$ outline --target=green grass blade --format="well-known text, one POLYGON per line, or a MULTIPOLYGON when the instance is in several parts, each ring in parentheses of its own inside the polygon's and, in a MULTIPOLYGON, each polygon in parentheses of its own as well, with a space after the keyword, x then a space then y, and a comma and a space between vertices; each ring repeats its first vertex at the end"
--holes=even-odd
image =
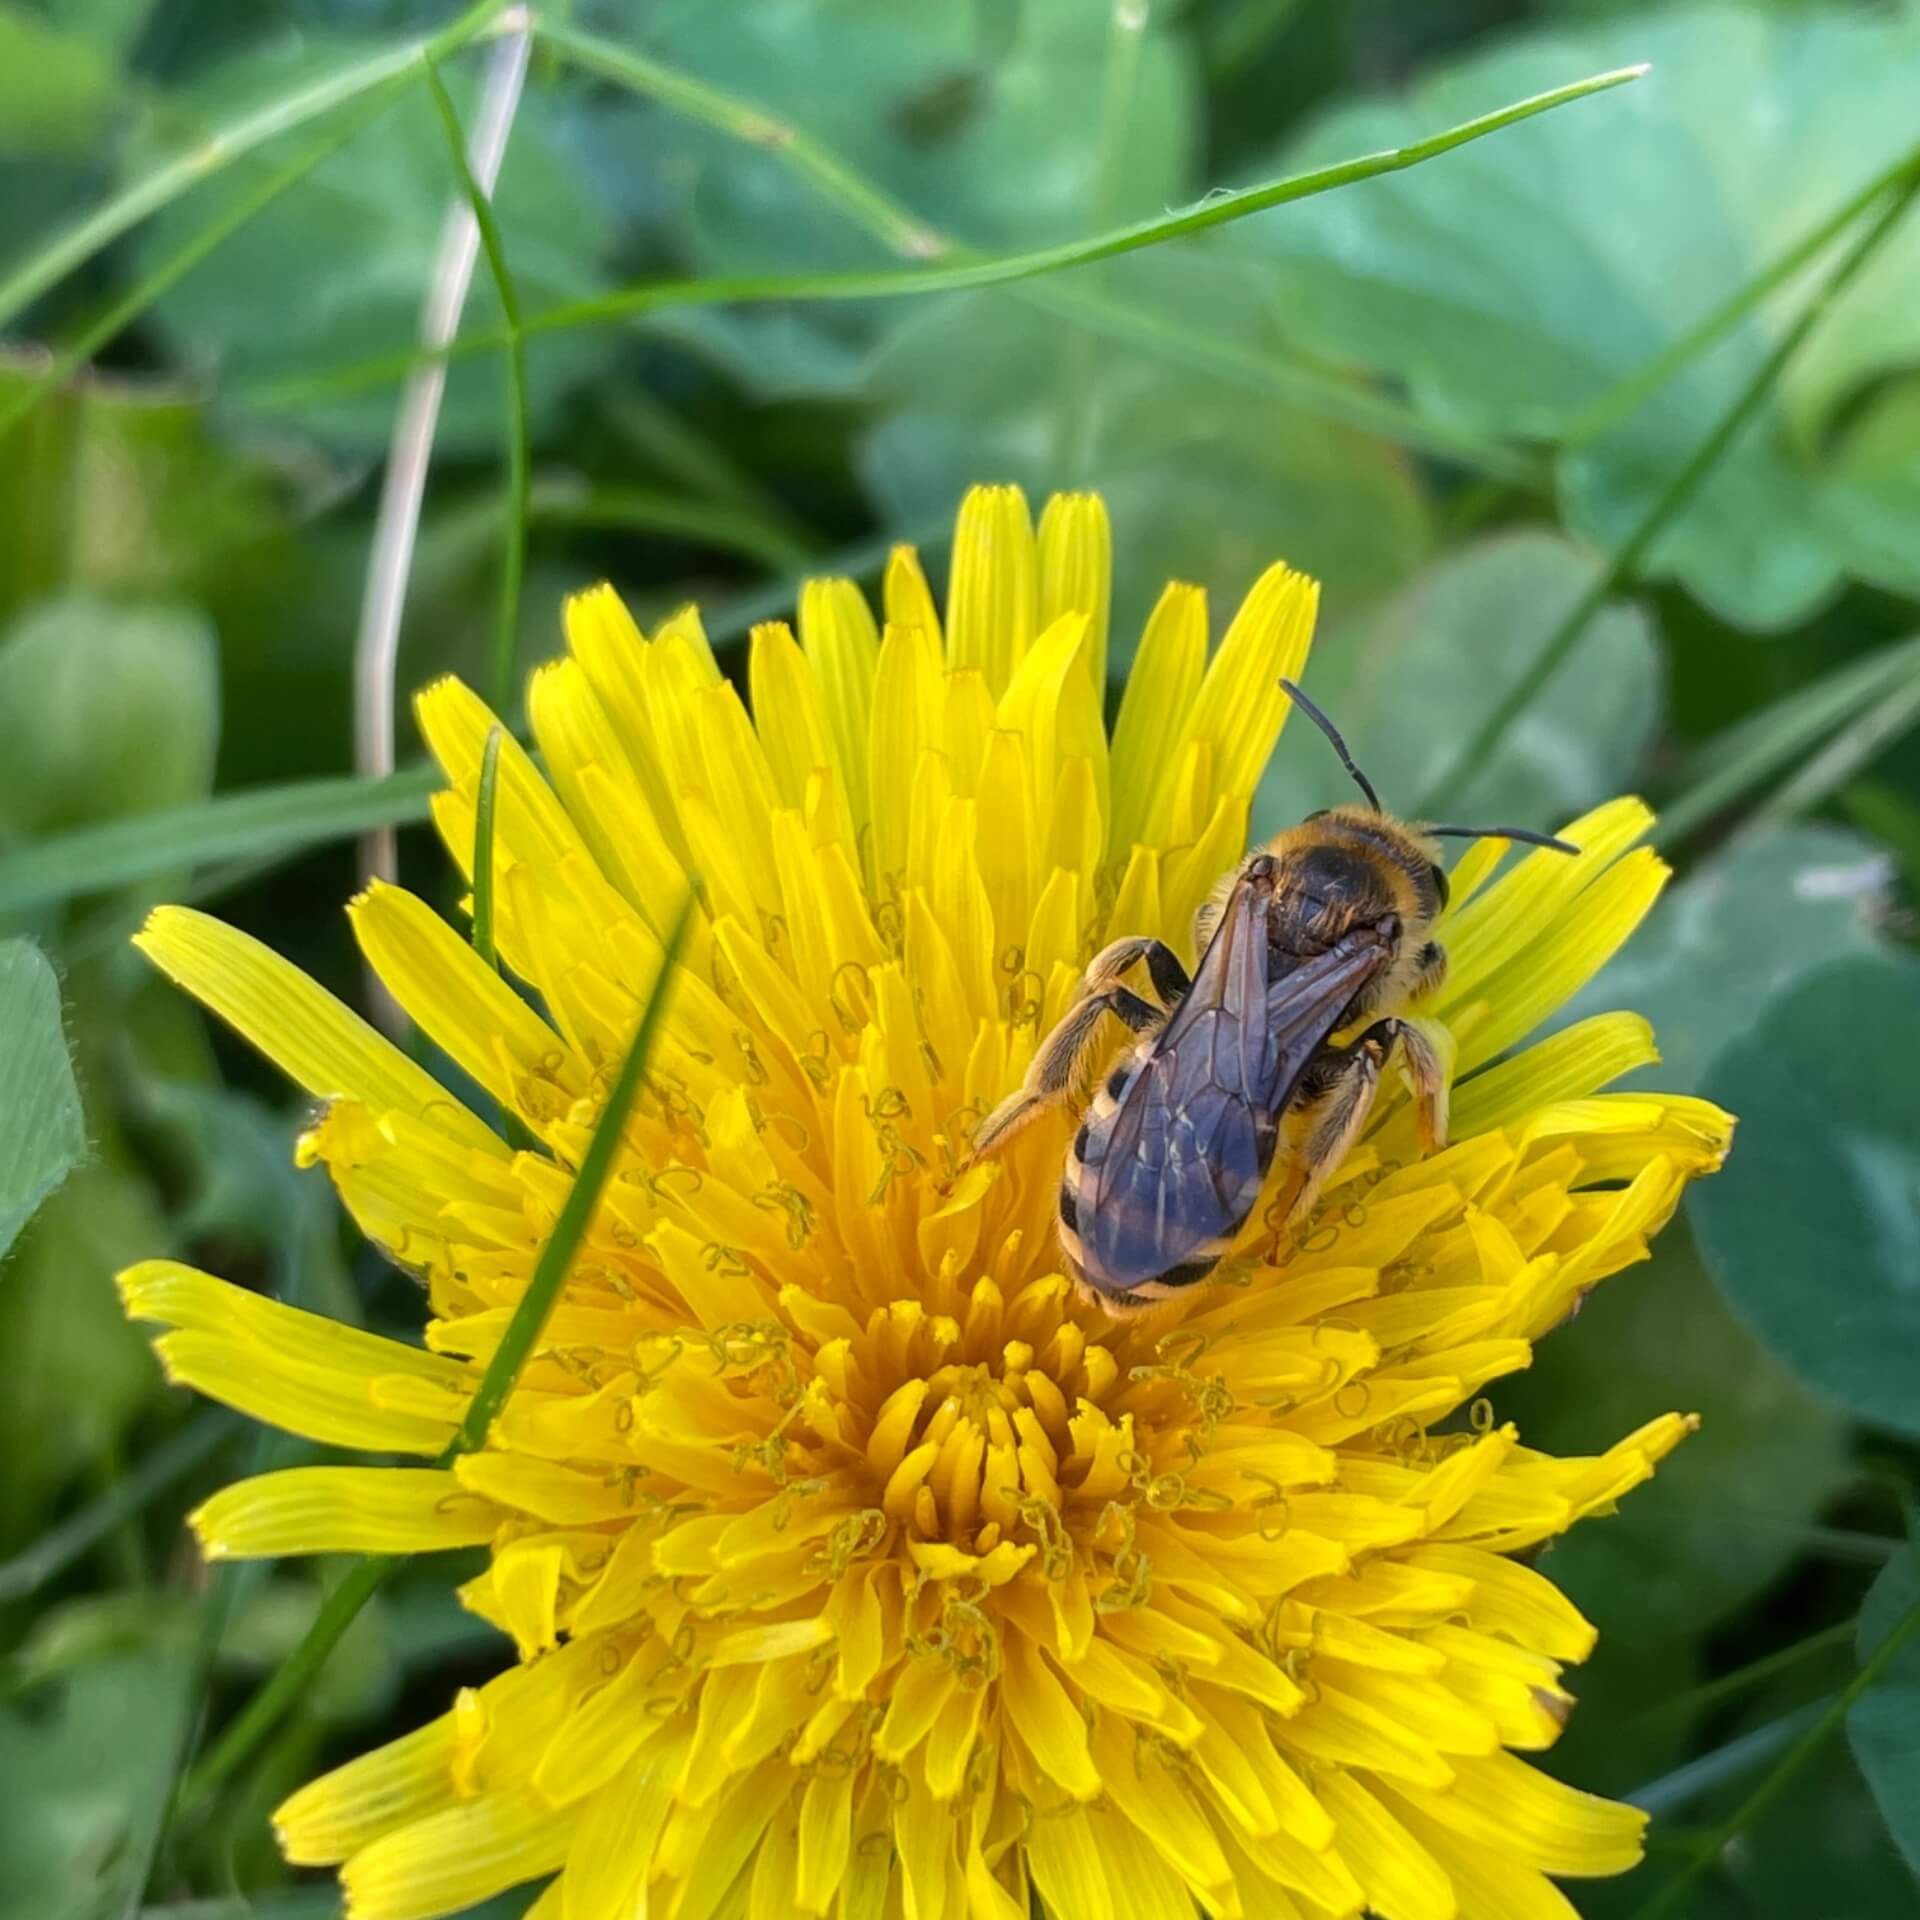
POLYGON ((361 1557, 330 1593, 303 1639, 230 1722, 182 1782, 175 1804, 174 1819, 187 1820, 204 1807, 210 1796, 255 1750, 288 1709, 304 1694, 332 1651, 362 1609, 401 1563, 398 1555, 380 1555, 361 1557))
POLYGON ((1645 68, 1635 67, 1594 76, 1546 91, 1410 143, 1244 189, 1212 196, 1183 211, 1133 223, 1082 239, 1006 256, 973 259, 916 271, 801 275, 644 284, 545 310, 526 321, 529 334, 546 333, 716 297, 748 301, 820 298, 882 298, 1004 284, 1128 254, 1240 220, 1258 212, 1422 164, 1509 126, 1638 78, 1645 68))
MULTIPOLYGON (((1628 1800, 1662 1821, 1723 1786, 1747 1775, 1782 1751, 1815 1722, 1830 1701, 1822 1699, 1764 1723, 1633 1791, 1628 1800)), ((1706 1836, 1696 1836, 1697 1846, 1706 1836)))
POLYGON ((0 1605, 24 1599, 64 1571, 119 1525, 211 1457, 240 1429, 237 1419, 223 1409, 206 1410, 153 1449, 120 1480, 0 1565, 0 1605))
POLYGON ((481 33, 502 9, 505 0, 482 0, 436 34, 351 63, 213 130, 176 158, 158 166, 31 253, 0 281, 0 328, 11 324, 33 300, 140 222, 256 148, 403 75, 426 58, 443 58, 481 33))
POLYGON ((506 713, 511 700, 528 532, 530 485, 530 419, 522 309, 491 200, 472 171, 465 134, 431 56, 423 64, 460 184, 477 226, 483 252, 507 323, 503 351, 507 392, 507 475, 505 525, 497 615, 489 677, 491 701, 496 712, 506 713))
MULTIPOLYGON (((1695 1714, 1793 1668, 1821 1653, 1852 1643, 1858 1623, 1850 1618, 1829 1626, 1725 1674, 1671 1696, 1633 1716, 1631 1724, 1637 1728, 1673 1722, 1685 1722, 1695 1714)), ((1647 1802, 1636 1794, 1636 1804, 1647 1802)))
POLYGON ((1725 1820, 1702 1836, 1686 1866, 1636 1911, 1632 1920, 1658 1920, 1684 1910, 1683 1903, 1694 1882, 1721 1856, 1728 1844, 1749 1828, 1788 1787, 1818 1750, 1843 1723, 1853 1704, 1874 1685, 1906 1643, 1920 1630, 1920 1602, 1909 1608, 1848 1686, 1837 1694, 1758 1786, 1725 1820))
POLYGON ((1663 848, 1679 844, 1829 737, 1920 682, 1920 635, 1833 670, 1752 714, 1703 747, 1685 768, 1677 797, 1661 806, 1654 839, 1663 848))
POLYGON ((1632 531, 1414 809, 1427 818, 1446 813, 1467 776, 1494 756, 1508 729, 1560 669, 1596 613, 1633 574, 1642 558, 1762 407, 1784 369, 1837 298, 1873 258, 1907 212, 1920 185, 1920 165, 1910 165, 1900 185, 1879 216, 1829 274, 1724 414, 1645 512, 1632 531))
POLYGON ((496 723, 489 731, 484 748, 476 802, 472 884, 473 909, 471 939, 475 951, 490 969, 498 970, 494 923, 495 882, 494 843, 499 760, 504 738, 503 729, 496 723))
POLYGON ((491 1426, 546 1324, 612 1168, 670 992, 672 976, 690 924, 694 901, 690 892, 665 936, 662 965, 577 1173, 530 1280, 443 1459, 447 1461, 484 1446, 491 1426))
MULTIPOLYGON (((665 938, 661 967, 571 1187, 528 1283, 455 1435, 435 1464, 442 1466, 484 1445, 493 1421, 510 1394, 549 1317, 604 1188, 641 1083, 691 917, 694 896, 688 894, 665 938)), ((235 1717, 183 1785, 178 1806, 183 1817, 201 1806, 221 1783, 246 1762, 289 1707, 302 1696, 354 1618, 400 1563, 399 1556, 363 1556, 329 1597, 303 1640, 235 1717)))
POLYGON ((428 816, 428 796, 444 782, 436 768, 418 767, 375 779, 341 776, 282 784, 224 795, 189 805, 75 829, 0 854, 0 914, 138 882, 153 874, 212 860, 287 854, 375 827, 417 823, 428 816))
MULTIPOLYGON (((1548 478, 1543 462, 1422 417, 1361 384, 1294 359, 1282 362, 1170 322, 1147 309, 1102 293, 1090 284, 1050 283, 1025 289, 1025 297, 1099 333, 1150 349, 1326 418, 1461 461, 1491 475, 1544 491, 1548 478)), ((985 257, 932 227, 797 128, 760 108, 578 29, 556 25, 539 28, 542 43, 584 67, 777 157, 883 245, 900 254, 978 263, 985 257)), ((1121 8, 1112 21, 1094 212, 1096 224, 1112 221, 1112 178, 1139 51, 1140 27, 1121 8)), ((1069 364, 1069 383, 1086 378, 1083 338, 1069 364)), ((1070 427, 1069 446, 1080 439, 1070 427)))
MULTIPOLYGON (((472 879, 472 914, 471 937, 474 950, 490 969, 499 972, 496 933, 496 897, 495 831, 499 762, 506 732, 497 722, 489 731, 484 748, 476 799, 472 879)), ((504 1100, 497 1104, 498 1123, 503 1136, 516 1151, 541 1151, 541 1143, 504 1100)))
MULTIPOLYGON (((907 297, 1018 282, 1134 252, 1242 219, 1267 209, 1410 168, 1505 128, 1640 77, 1645 68, 1631 67, 1590 77, 1538 94, 1408 144, 1207 199, 1184 211, 1051 247, 921 269, 780 275, 744 275, 647 282, 543 310, 526 318, 528 338, 689 305, 907 297)), ((438 354, 414 352, 384 356, 312 380, 272 382, 234 390, 257 406, 280 407, 339 396, 404 377, 425 359, 460 358, 501 347, 505 336, 497 329, 464 336, 438 354)))
POLYGON ((1742 828, 1742 834, 1756 833, 1800 817, 1818 807, 1920 722, 1920 676, 1911 677, 1871 708, 1855 715, 1779 790, 1757 806, 1742 828))
POLYGON ((615 529, 666 535, 740 555, 781 574, 800 574, 822 563, 815 551, 779 524, 747 506, 637 488, 608 488, 544 481, 534 486, 530 504, 532 522, 544 526, 615 529))

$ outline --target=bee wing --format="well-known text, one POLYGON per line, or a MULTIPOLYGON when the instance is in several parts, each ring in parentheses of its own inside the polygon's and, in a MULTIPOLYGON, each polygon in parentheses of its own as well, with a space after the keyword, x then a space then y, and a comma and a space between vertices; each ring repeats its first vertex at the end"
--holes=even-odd
POLYGON ((1144 1285, 1190 1260, 1214 1257, 1218 1240, 1238 1229, 1252 1208, 1272 1160, 1280 1116, 1309 1058, 1335 1027, 1354 994, 1387 959, 1381 945, 1352 938, 1270 979, 1264 901, 1243 886, 1230 900, 1190 991, 1124 1095, 1108 1126, 1091 1208, 1081 1208, 1079 1232, 1103 1281, 1117 1288, 1144 1285))

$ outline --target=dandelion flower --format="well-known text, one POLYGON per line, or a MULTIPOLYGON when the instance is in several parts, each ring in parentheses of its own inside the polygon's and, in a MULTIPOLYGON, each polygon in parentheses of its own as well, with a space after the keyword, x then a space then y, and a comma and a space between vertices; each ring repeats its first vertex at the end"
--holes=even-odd
MULTIPOLYGON (((538 1142, 522 1151, 268 947, 192 911, 158 910, 139 944, 320 1102, 299 1157, 325 1165, 357 1224, 427 1289, 424 1350, 331 1323, 166 1261, 134 1267, 121 1283, 174 1379, 319 1443, 433 1459, 445 1445, 530 1276, 662 960, 662 935, 697 874, 700 908, 614 1176, 547 1327, 484 1446, 450 1466, 324 1465, 232 1485, 193 1516, 210 1557, 487 1547, 488 1569, 460 1591, 517 1656, 432 1723, 301 1788, 275 1815, 289 1861, 339 1866, 354 1920, 422 1920, 549 1875, 538 1918, 1027 1920, 1032 1894, 1055 1920, 1571 1915, 1549 1876, 1616 1874, 1638 1859, 1644 1815, 1570 1789, 1515 1756, 1553 1743, 1595 1630, 1522 1555, 1644 1480, 1691 1423, 1668 1413, 1591 1459, 1531 1452, 1479 1397, 1606 1276, 1642 1257, 1690 1178, 1719 1164, 1731 1122, 1701 1100, 1600 1088, 1656 1057, 1645 1021, 1615 1012, 1519 1047, 1622 944, 1664 882, 1639 801, 1614 800, 1565 828, 1580 856, 1475 845, 1453 871, 1446 984, 1414 1010, 1453 1063, 1452 1145, 1422 1157, 1404 1090, 1388 1091, 1304 1230, 1281 1244, 1256 1212, 1228 1283, 1121 1320, 1080 1298, 1063 1269, 1052 1218, 1070 1119, 1049 1115, 992 1162, 967 1163, 971 1129, 1017 1082, 1092 954, 1118 933, 1159 935, 1190 960, 1193 911, 1246 846, 1250 803, 1310 644, 1316 586, 1282 564, 1258 579, 1210 657, 1205 596, 1171 585, 1148 622, 1110 740, 1104 723, 1110 528, 1097 498, 1054 498, 1035 532, 1020 492, 999 487, 963 504, 943 612, 909 549, 891 558, 880 618, 847 581, 809 583, 796 622, 754 630, 744 704, 688 609, 645 637, 606 587, 568 604, 568 654, 533 678, 529 711, 545 771, 509 740, 497 770, 497 937, 509 984, 418 897, 382 883, 349 909, 365 957, 423 1031, 538 1142)), ((434 814, 453 858, 469 867, 489 712, 451 679, 420 696, 419 723, 448 781, 434 814)))

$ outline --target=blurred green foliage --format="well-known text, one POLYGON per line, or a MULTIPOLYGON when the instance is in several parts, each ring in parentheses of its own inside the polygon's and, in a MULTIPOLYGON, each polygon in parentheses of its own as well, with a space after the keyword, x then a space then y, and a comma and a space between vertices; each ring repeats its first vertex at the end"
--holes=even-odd
MULTIPOLYGON (((1410 805, 1486 717, 1787 332, 1914 143, 1920 16, 1908 5, 1618 5, 1609 0, 975 0, 917 9, 871 0, 665 0, 640 12, 581 0, 566 19, 792 124, 937 241, 994 253, 1054 243, 1449 125, 1557 82, 1648 59, 1652 75, 1412 170, 1074 273, 935 299, 688 304, 528 341, 534 476, 519 664, 554 652, 559 593, 606 574, 648 615, 697 598, 728 653, 812 571, 873 572, 889 538, 930 538, 974 479, 1102 488, 1116 527, 1116 673, 1166 576, 1201 580, 1222 608, 1278 552, 1327 583, 1313 682, 1388 797, 1410 805)), ((0 0, 0 286, 37 288, 0 350, 0 892, 43 850, 0 932, 0 1681, 0 1913, 330 1915, 332 1892, 291 1885, 264 1832, 265 1809, 310 1767, 414 1724, 501 1657, 437 1564, 411 1568, 372 1603, 260 1761, 190 1821, 164 1817, 189 1748, 298 1642, 332 1575, 272 1566, 211 1586, 182 1542, 181 1514, 263 1443, 168 1391, 110 1290, 118 1264, 170 1250, 345 1318, 410 1329, 415 1301, 292 1169, 286 1092, 145 973, 122 939, 146 903, 192 891, 351 996, 361 990, 340 919, 366 796, 263 795, 270 829, 213 841, 196 802, 352 768, 353 637, 397 388, 456 181, 418 65, 234 159, 44 275, 47 244, 202 141, 453 18, 417 0, 0 0), (61 885, 65 833, 107 832, 111 888, 61 885)), ((1653 1018, 1667 1058, 1646 1080, 1720 1098, 1742 1116, 1737 1153, 1647 1265, 1616 1278, 1498 1399, 1540 1447, 1593 1449, 1671 1405, 1706 1422, 1649 1489, 1555 1547, 1546 1565, 1605 1630, 1557 1768, 1661 1814, 1643 1872, 1575 1895, 1594 1920, 1633 1914, 1682 1872, 1686 1915, 1898 1917, 1920 1908, 1920 1642, 1859 1678, 1920 1599, 1909 1526, 1920 1459, 1920 964, 1911 953, 1919 848, 1920 376, 1920 224, 1904 222, 1789 361, 1759 410, 1460 791, 1464 809, 1544 824, 1634 786, 1672 802, 1677 883, 1646 932, 1566 1016, 1627 1004, 1653 1018)), ((496 197, 505 256, 533 312, 646 279, 898 268, 907 264, 768 138, 742 139, 563 56, 537 47, 496 197)), ((502 531, 502 374, 494 351, 451 363, 403 629, 398 684, 484 670, 502 531)), ((1287 753, 1267 779, 1258 827, 1338 796, 1323 756, 1287 753)), ((471 126, 482 64, 471 49, 446 65, 448 91, 471 126)), ((451 898, 445 866, 408 830, 408 877, 451 898)), ((464 328, 488 335, 502 312, 482 270, 464 328)))

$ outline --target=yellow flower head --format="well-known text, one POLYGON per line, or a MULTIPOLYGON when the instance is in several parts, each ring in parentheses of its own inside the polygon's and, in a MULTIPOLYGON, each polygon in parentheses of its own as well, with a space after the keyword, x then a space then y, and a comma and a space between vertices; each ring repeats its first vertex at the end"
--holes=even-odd
MULTIPOLYGON (((524 1288, 661 964, 663 935, 695 875, 701 904, 616 1171, 560 1301, 485 1446, 446 1469, 330 1466, 268 1474, 219 1493, 194 1518, 210 1556, 488 1546, 464 1601, 510 1636, 518 1661, 434 1722, 298 1791, 276 1815, 290 1861, 340 1864, 354 1920, 422 1920, 551 1873, 539 1918, 1027 1920, 1031 1889, 1055 1920, 1570 1915, 1547 1875, 1613 1874, 1638 1858, 1643 1815, 1561 1786, 1511 1754, 1550 1745, 1572 1704, 1559 1679, 1595 1632, 1541 1575, 1513 1559, 1642 1481, 1690 1424, 1667 1414, 1595 1459, 1535 1454, 1476 1397, 1607 1275, 1640 1258, 1690 1177, 1719 1163, 1731 1123, 1700 1100, 1598 1089, 1656 1056, 1644 1021, 1613 1013, 1514 1051, 1623 942, 1663 884, 1640 802, 1616 800, 1566 828, 1580 856, 1475 845, 1453 870, 1446 983, 1413 1009, 1454 1074, 1451 1146, 1422 1156, 1406 1091, 1391 1083, 1303 1229, 1280 1236, 1259 1206, 1218 1282, 1118 1320, 1075 1292, 1053 1230, 1069 1121, 1050 1114, 990 1160, 967 1161, 977 1121, 1016 1085, 1094 953, 1119 934, 1159 935, 1191 962, 1193 912, 1245 848, 1250 799, 1306 657, 1317 590, 1281 564, 1258 580, 1210 657, 1204 595, 1173 585, 1151 617, 1111 741, 1103 721, 1110 532, 1097 498, 1051 500, 1036 535, 1017 490, 980 489, 962 507, 944 618, 909 550, 888 566, 883 625, 848 582, 809 584, 797 620, 753 633, 746 706, 687 610, 645 638, 607 588, 569 604, 569 655, 534 678, 529 707, 546 774, 509 741, 498 766, 498 950, 526 998, 414 895, 377 885, 350 910, 365 956, 423 1030, 539 1141, 517 1152, 409 1059, 265 947, 194 912, 159 910, 142 947, 324 1104, 305 1141, 364 1230, 427 1285, 426 1351, 338 1326, 167 1262, 134 1268, 122 1283, 175 1379, 322 1443, 434 1457, 446 1444, 524 1288)), ((454 858, 469 866, 489 712, 451 680, 421 696, 419 721, 449 781, 435 814, 454 858)))

